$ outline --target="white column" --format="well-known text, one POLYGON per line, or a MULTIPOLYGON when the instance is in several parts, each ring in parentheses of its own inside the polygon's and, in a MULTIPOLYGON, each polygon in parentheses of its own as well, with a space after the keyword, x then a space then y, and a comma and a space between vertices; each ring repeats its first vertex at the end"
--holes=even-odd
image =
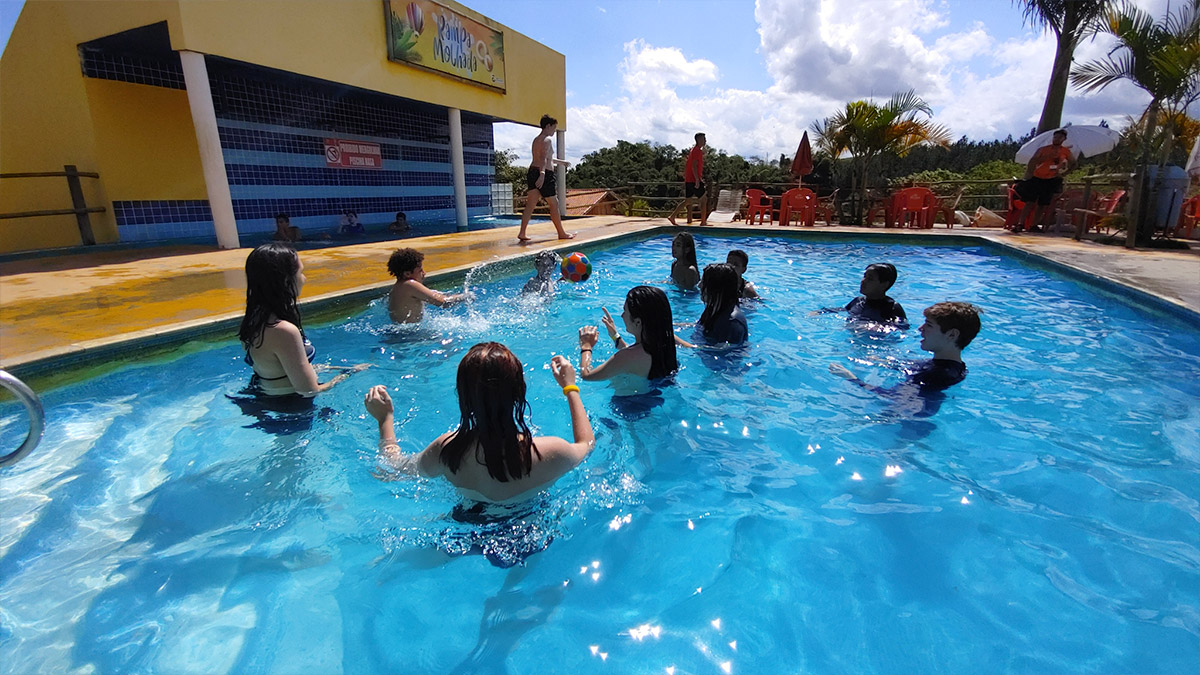
POLYGON ((461 120, 461 110, 452 108, 449 111, 450 151, 455 201, 457 231, 467 231, 467 206, 461 120))
POLYGON ((190 51, 180 51, 180 57, 193 123, 197 138, 203 174, 219 247, 225 249, 240 247, 227 175, 218 130, 204 54, 190 51))
MULTIPOLYGON (((557 164, 555 169, 556 183, 556 194, 559 208, 560 216, 566 216, 566 167, 562 164, 557 164)), ((556 130, 556 152, 558 160, 565 160, 565 131, 561 130, 556 130)))

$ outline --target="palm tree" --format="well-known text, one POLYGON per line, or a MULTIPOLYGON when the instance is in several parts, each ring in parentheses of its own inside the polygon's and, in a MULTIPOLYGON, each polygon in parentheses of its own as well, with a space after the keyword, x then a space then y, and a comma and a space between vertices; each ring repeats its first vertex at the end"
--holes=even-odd
POLYGON ((1063 108, 1074 51, 1094 21, 1110 9, 1113 0, 1013 0, 1022 6, 1025 21, 1035 26, 1051 30, 1056 37, 1056 51, 1043 108, 1036 132, 1040 133, 1060 126, 1063 108))
MULTIPOLYGON (((1189 0, 1176 12, 1169 11, 1158 21, 1128 0, 1106 12, 1093 32, 1112 35, 1118 42, 1106 57, 1080 65, 1071 74, 1071 83, 1086 91, 1099 91, 1116 82, 1128 81, 1150 94, 1151 100, 1142 118, 1146 125, 1138 166, 1140 170, 1148 163, 1161 111, 1168 113, 1168 119, 1174 119, 1200 97, 1200 0, 1189 0)), ((1145 176, 1143 172, 1135 184, 1134 196, 1131 202, 1132 226, 1128 228, 1126 246, 1132 248, 1140 241, 1148 244, 1154 227, 1148 218, 1144 218, 1145 176)), ((1172 125, 1172 133, 1167 134, 1161 150, 1164 164, 1176 134, 1172 125)), ((1157 182, 1164 174, 1160 163, 1157 182)))
POLYGON ((848 102, 845 109, 812 124, 818 152, 834 159, 848 154, 851 165, 851 193, 858 196, 853 205, 852 220, 861 223, 866 200, 867 180, 871 166, 882 154, 891 153, 903 157, 914 147, 931 144, 945 147, 950 144, 950 135, 947 129, 930 121, 932 110, 913 90, 895 94, 884 106, 863 100, 848 102))

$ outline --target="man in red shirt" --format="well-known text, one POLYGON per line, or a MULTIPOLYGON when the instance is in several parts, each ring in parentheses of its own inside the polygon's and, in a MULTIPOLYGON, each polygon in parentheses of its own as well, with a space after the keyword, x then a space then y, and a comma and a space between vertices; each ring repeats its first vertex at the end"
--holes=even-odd
POLYGON ((1057 194, 1063 191, 1063 176, 1069 171, 1071 162, 1071 150, 1063 145, 1067 137, 1067 129, 1058 129, 1052 136, 1052 143, 1037 150, 1028 164, 1024 179, 1015 188, 1024 205, 1013 226, 1013 233, 1020 232, 1025 227, 1030 210, 1036 208, 1031 228, 1041 224, 1046 209, 1057 194))
POLYGON ((689 152, 685 166, 684 178, 685 182, 685 198, 667 218, 670 223, 676 226, 675 217, 682 206, 687 209, 687 224, 692 224, 692 207, 694 201, 699 200, 700 204, 700 225, 705 227, 708 213, 707 204, 706 187, 703 181, 704 148, 706 144, 706 138, 704 133, 696 133, 695 138, 695 145, 689 152))

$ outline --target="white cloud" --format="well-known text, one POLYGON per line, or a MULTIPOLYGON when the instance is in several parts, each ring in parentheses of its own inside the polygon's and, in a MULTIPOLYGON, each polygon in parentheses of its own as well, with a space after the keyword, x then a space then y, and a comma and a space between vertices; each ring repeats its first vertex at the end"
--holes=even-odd
MULTIPOLYGON (((953 5, 932 0, 758 0, 759 54, 772 82, 764 91, 724 87, 717 64, 673 46, 659 46, 637 39, 625 44, 623 60, 615 66, 621 77, 621 93, 613 101, 567 108, 567 157, 571 160, 620 140, 658 142, 688 148, 696 131, 704 131, 713 147, 746 156, 771 158, 793 153, 803 131, 815 120, 831 115, 848 101, 863 98, 885 99, 895 92, 913 89, 933 107, 935 121, 948 127, 953 135, 979 140, 1021 134, 1036 125, 1041 112, 1055 48, 1052 36, 1034 29, 1006 39, 998 39, 986 23, 975 21, 953 32, 947 30, 953 5)), ((1105 118, 1116 125, 1144 108, 1149 99, 1132 85, 1118 84, 1100 93, 1085 94, 1069 88, 1063 120, 1085 125, 1105 118)), ((496 125, 496 147, 516 149, 523 162, 528 160, 534 129, 516 125, 496 125)), ((1105 55, 1111 43, 1100 39, 1082 43, 1076 51, 1076 64, 1105 55)), ((1155 16, 1160 16, 1168 0, 1139 0, 1155 16)))

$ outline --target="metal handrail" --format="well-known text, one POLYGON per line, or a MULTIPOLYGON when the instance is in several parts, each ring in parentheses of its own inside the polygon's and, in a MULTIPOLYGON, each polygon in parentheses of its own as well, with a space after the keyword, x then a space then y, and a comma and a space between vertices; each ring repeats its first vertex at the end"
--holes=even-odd
POLYGON ((44 430, 44 410, 39 397, 22 381, 4 370, 0 370, 0 384, 15 394, 25 406, 30 420, 30 430, 25 440, 18 449, 0 458, 0 469, 14 464, 28 454, 38 445, 44 430))

